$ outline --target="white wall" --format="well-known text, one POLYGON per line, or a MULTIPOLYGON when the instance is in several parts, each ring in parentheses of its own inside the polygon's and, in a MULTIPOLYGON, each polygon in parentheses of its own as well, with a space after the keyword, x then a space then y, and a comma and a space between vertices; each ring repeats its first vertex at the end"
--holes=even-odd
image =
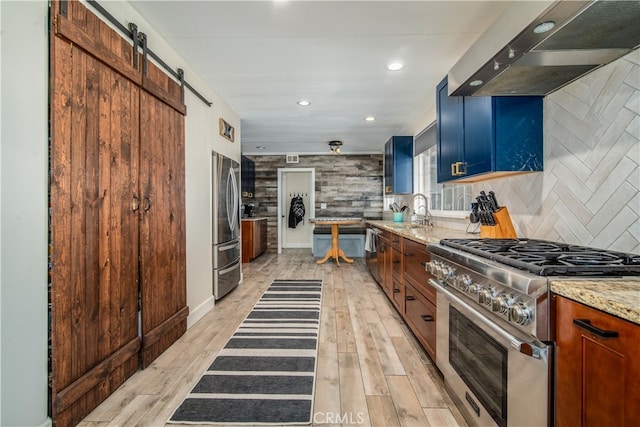
MULTIPOLYGON (((41 425, 47 423, 47 205, 48 67, 47 2, 43 0, 13 2, 2 0, 0 4, 2 53, 1 85, 2 90, 0 172, 0 245, 1 326, 0 331, 0 426, 41 425)), ((189 325, 193 324, 213 306, 211 266, 210 173, 210 160, 213 149, 240 162, 240 117, 210 88, 195 73, 127 2, 105 2, 100 4, 123 23, 135 22, 140 30, 147 34, 149 47, 174 69, 184 68, 186 80, 214 104, 210 108, 188 91, 185 96, 187 115, 185 122, 186 152, 187 302, 190 308, 189 325), (235 128, 235 144, 218 135, 218 120, 221 116, 235 128)))
POLYGON ((47 76, 48 72, 47 1, 0 1, 2 42, 1 97, 1 129, 0 222, 1 354, 0 377, 1 386, 0 403, 0 425, 7 426, 47 424, 47 180, 47 139, 48 135, 47 114, 47 76))

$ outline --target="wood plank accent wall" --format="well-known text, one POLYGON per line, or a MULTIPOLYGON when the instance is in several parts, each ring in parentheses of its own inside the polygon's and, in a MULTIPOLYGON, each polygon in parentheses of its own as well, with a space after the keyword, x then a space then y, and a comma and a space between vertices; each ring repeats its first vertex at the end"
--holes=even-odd
POLYGON ((243 200, 242 203, 256 203, 256 217, 268 217, 268 249, 277 249, 277 168, 315 168, 316 183, 315 208, 316 216, 362 217, 368 219, 382 219, 383 154, 372 154, 370 155, 299 155, 299 163, 287 165, 285 155, 247 155, 255 164, 255 198, 243 200), (320 210, 321 203, 327 203, 327 209, 320 210))

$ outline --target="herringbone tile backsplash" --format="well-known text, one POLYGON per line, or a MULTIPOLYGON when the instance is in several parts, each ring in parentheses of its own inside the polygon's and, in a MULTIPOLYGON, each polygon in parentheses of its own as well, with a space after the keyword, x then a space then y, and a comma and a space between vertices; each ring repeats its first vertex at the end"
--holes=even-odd
POLYGON ((545 239, 628 252, 640 253, 640 50, 610 64, 547 96, 544 101, 544 172, 474 183, 474 192, 494 190, 501 204, 508 207, 518 236, 545 239))

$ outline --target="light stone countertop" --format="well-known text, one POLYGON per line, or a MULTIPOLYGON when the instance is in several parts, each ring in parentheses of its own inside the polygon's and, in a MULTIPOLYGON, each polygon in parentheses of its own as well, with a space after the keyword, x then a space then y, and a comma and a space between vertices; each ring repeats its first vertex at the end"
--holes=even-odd
POLYGON ((640 325, 640 279, 628 278, 614 279, 591 279, 585 278, 580 280, 576 279, 570 280, 550 280, 550 290, 557 294, 640 325))
POLYGON ((479 234, 469 234, 463 231, 436 226, 430 229, 427 226, 412 224, 408 222, 396 223, 392 221, 374 220, 366 220, 366 223, 377 227, 381 229, 395 233, 401 236, 425 245, 429 243, 438 243, 441 239, 448 238, 470 238, 479 237, 479 234))
MULTIPOLYGON (((595 279, 583 278, 585 279, 551 280, 550 285, 550 291, 570 299, 640 325, 640 278, 613 278, 595 279)), ((415 225, 406 222, 398 223, 391 221, 381 221, 367 220, 366 223, 391 232, 423 244, 435 243, 444 238, 479 238, 479 234, 469 234, 463 231, 439 227, 435 227, 430 230, 425 226, 415 225)))
POLYGON ((253 221, 264 220, 269 219, 266 217, 244 217, 240 219, 243 221, 253 221))

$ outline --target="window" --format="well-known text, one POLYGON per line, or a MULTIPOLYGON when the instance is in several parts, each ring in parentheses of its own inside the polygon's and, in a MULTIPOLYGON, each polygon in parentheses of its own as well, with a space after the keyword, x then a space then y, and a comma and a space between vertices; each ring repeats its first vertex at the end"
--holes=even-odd
MULTIPOLYGON (((468 214, 472 197, 472 184, 455 184, 451 183, 441 184, 437 183, 437 146, 433 145, 414 157, 414 188, 416 193, 421 193, 427 196, 429 200, 429 209, 431 213, 440 216, 450 216, 455 217, 468 214)), ((422 200, 416 200, 416 205, 424 203, 422 200)), ((419 206, 414 206, 414 210, 418 211, 419 206)))

